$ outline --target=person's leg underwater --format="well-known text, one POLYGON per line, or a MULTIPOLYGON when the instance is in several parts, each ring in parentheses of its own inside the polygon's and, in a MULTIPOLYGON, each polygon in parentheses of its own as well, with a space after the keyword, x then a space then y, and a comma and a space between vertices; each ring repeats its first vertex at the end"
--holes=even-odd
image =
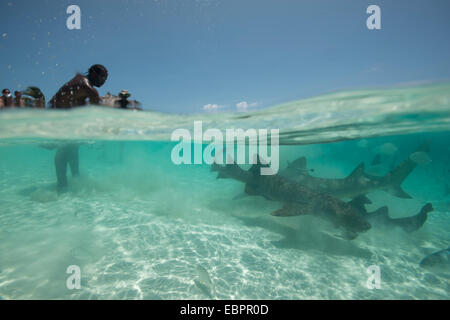
POLYGON ((71 171, 73 177, 78 177, 79 175, 79 145, 75 144, 68 146, 68 161, 71 171))
POLYGON ((57 192, 60 193, 66 191, 67 187, 67 178, 66 174, 67 168, 67 156, 66 147, 59 147, 56 152, 54 161, 55 163, 56 174, 57 180, 57 192))
POLYGON ((68 186, 67 179, 67 164, 69 165, 73 177, 79 177, 79 144, 69 144, 58 148, 55 155, 55 165, 57 180, 57 192, 60 193, 65 192, 68 186))

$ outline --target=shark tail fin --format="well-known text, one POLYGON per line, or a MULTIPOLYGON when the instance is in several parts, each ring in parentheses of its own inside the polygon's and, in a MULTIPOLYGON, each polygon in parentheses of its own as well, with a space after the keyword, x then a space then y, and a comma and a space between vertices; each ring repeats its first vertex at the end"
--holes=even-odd
POLYGON ((396 225, 401 227, 404 231, 409 232, 413 232, 421 228, 425 223, 428 217, 428 213, 432 212, 433 208, 431 203, 426 203, 421 209, 419 213, 413 216, 408 217, 404 218, 392 219, 393 223, 396 225))
MULTIPOLYGON (((416 167, 417 163, 412 160, 408 157, 407 159, 402 162, 395 168, 384 176, 384 178, 388 185, 386 191, 400 198, 404 198, 408 199, 413 198, 401 188, 401 184, 416 167)), ((416 152, 424 152, 428 153, 430 149, 430 140, 425 140, 416 150, 416 152)))
POLYGON ((401 185, 404 181, 414 169, 417 165, 415 162, 408 158, 401 163, 395 168, 384 176, 383 179, 385 180, 387 187, 384 189, 388 192, 400 198, 404 198, 408 199, 413 198, 401 188, 401 185))
POLYGON ((402 189, 400 185, 396 185, 387 189, 387 191, 395 196, 399 197, 400 198, 408 199, 412 199, 412 196, 407 193, 402 189))
POLYGON ((349 180, 358 179, 362 176, 363 176, 364 172, 364 164, 363 162, 361 163, 345 178, 349 180))

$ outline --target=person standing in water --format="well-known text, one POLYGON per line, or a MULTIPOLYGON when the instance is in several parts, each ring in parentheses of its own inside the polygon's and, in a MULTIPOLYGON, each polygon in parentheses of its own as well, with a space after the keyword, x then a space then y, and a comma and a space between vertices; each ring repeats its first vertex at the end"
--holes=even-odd
POLYGON ((115 105, 120 108, 127 109, 130 102, 128 99, 131 95, 127 90, 122 90, 119 94, 119 100, 116 100, 115 105))
MULTIPOLYGON (((87 75, 78 74, 70 81, 63 85, 50 101, 50 108, 59 109, 68 109, 74 107, 83 106, 87 104, 87 98, 90 104, 100 104, 100 96, 94 87, 101 87, 105 82, 108 76, 107 69, 101 65, 97 64, 90 67, 87 75)), ((58 193, 64 192, 67 187, 67 165, 69 165, 71 170, 72 176, 79 176, 79 144, 74 143, 70 143, 62 146, 58 147, 55 156, 55 165, 57 180, 57 189, 58 193)))
POLYGON ((45 98, 43 94, 39 88, 35 86, 30 86, 22 93, 24 94, 31 97, 26 97, 24 98, 26 107, 30 107, 34 108, 45 109, 45 98), (33 99, 29 98, 32 97, 33 99))
POLYGON ((9 89, 3 89, 2 92, 2 96, 0 96, 0 108, 3 107, 13 107, 14 105, 13 98, 11 94, 9 89))
POLYGON ((14 105, 21 108, 25 107, 25 102, 23 98, 22 97, 22 92, 20 91, 15 91, 14 94, 15 95, 14 100, 14 105))
POLYGON ((50 108, 61 108, 66 109, 74 107, 83 106, 87 104, 86 100, 89 99, 90 104, 100 104, 100 97, 97 90, 93 87, 101 87, 105 82, 108 76, 108 72, 104 66, 97 64, 90 67, 87 76, 80 74, 78 74, 71 80, 62 87, 59 90, 50 101, 50 108))

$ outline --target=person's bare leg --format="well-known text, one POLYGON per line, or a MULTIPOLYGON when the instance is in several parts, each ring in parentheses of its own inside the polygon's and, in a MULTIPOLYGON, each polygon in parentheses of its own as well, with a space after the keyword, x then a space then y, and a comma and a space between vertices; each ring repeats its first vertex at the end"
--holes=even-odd
POLYGON ((68 147, 68 161, 71 171, 73 177, 78 177, 79 175, 79 146, 77 145, 71 145, 69 146, 68 147))
POLYGON ((65 147, 62 147, 57 149, 55 156, 54 162, 55 162, 56 175, 57 179, 57 192, 60 193, 64 192, 67 188, 67 178, 66 174, 67 168, 67 151, 65 147))

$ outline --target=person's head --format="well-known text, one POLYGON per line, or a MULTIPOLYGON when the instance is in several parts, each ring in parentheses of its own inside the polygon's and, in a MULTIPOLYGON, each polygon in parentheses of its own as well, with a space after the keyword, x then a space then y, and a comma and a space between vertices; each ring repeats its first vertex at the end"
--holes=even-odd
POLYGON ((2 91, 2 95, 8 97, 12 96, 11 95, 10 90, 8 89, 3 89, 2 91))
POLYGON ((88 78, 90 83, 95 86, 100 87, 104 84, 108 76, 108 74, 107 70, 103 65, 97 64, 90 67, 88 73, 88 78))
POLYGON ((15 91, 14 94, 16 97, 21 97, 22 96, 22 92, 20 91, 15 91))
POLYGON ((123 90, 119 93, 119 97, 122 99, 126 99, 130 97, 131 95, 127 90, 123 90))

